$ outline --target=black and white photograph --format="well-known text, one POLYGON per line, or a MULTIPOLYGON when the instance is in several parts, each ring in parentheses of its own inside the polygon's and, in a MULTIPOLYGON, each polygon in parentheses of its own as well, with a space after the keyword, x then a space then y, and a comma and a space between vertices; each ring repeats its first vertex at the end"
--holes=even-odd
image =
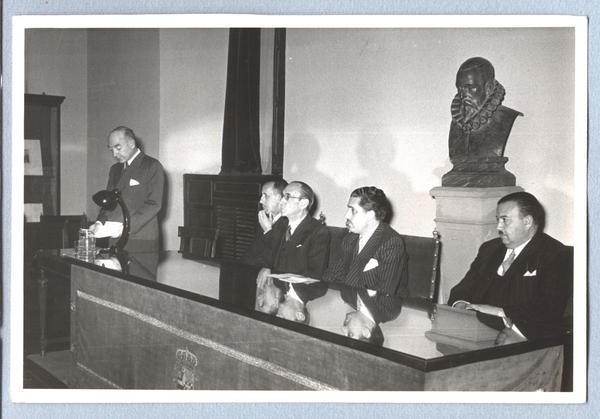
POLYGON ((116 16, 13 16, 11 231, 23 234, 11 247, 10 398, 16 403, 139 402, 330 402, 427 403, 431 402, 578 403, 586 402, 587 330, 587 20, 580 16, 337 16, 160 15, 116 16))

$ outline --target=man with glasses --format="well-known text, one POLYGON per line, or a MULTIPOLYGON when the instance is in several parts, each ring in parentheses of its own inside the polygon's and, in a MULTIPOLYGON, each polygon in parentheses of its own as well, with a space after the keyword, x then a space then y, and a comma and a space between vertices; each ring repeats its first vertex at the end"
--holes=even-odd
MULTIPOLYGON (((282 218, 277 229, 273 229, 273 237, 269 243, 271 247, 265 268, 259 274, 257 279, 259 287, 270 274, 279 274, 280 279, 288 274, 302 276, 320 280, 328 264, 330 234, 328 228, 309 214, 316 197, 311 187, 304 182, 294 181, 285 187, 281 201, 281 212, 282 218)), ((273 282, 284 291, 280 308, 279 316, 296 321, 307 322, 308 318, 305 311, 305 305, 308 301, 321 296, 326 292, 327 286, 323 283, 319 282, 311 284, 293 284, 277 279, 273 282)))
MULTIPOLYGON (((143 153, 138 147, 138 140, 132 129, 124 126, 119 126, 110 132, 108 138, 108 148, 116 162, 110 169, 107 190, 118 189, 130 213, 130 234, 126 249, 130 251, 147 252, 154 252, 159 250, 159 231, 158 215, 163 203, 163 195, 165 179, 164 169, 159 161, 143 153)), ((118 205, 114 210, 101 210, 95 223, 90 227, 91 231, 97 233, 107 221, 123 222, 123 216, 118 205)))

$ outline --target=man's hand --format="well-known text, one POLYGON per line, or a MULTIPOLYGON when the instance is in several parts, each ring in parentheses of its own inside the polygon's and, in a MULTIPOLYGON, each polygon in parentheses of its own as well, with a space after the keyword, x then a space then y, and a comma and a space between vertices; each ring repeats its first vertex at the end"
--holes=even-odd
POLYGON ((489 315, 501 317, 499 313, 503 313, 502 309, 499 307, 494 306, 485 304, 467 304, 465 309, 475 310, 489 315))
POLYGON ((468 303, 467 303, 463 301, 457 301, 452 307, 460 309, 467 309, 468 303))
POLYGON ((103 224, 99 221, 96 221, 96 222, 90 225, 88 229, 89 229, 89 231, 95 234, 97 230, 103 224))
POLYGON ((272 228, 273 222, 271 216, 267 214, 264 210, 260 210, 258 214, 258 220, 261 227, 264 233, 268 232, 272 228))

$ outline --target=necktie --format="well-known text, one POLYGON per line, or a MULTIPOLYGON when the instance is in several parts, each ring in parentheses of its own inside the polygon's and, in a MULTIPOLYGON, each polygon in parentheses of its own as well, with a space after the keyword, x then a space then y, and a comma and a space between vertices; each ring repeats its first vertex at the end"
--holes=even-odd
POLYGON ((512 249, 508 257, 505 261, 502 262, 502 274, 504 275, 507 271, 513 262, 515 258, 515 254, 514 249, 512 249))
POLYGON ((291 231, 291 226, 288 226, 286 232, 285 236, 285 240, 286 242, 290 240, 292 234, 291 231))

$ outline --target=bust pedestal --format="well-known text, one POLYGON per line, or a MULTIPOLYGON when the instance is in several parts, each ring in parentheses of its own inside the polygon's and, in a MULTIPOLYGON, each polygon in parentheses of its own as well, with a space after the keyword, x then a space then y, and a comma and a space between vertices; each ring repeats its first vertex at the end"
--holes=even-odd
POLYGON ((430 194, 436 201, 436 229, 441 234, 442 247, 440 268, 441 272, 438 302, 446 303, 451 289, 455 285, 464 277, 476 255, 480 245, 487 240, 497 237, 496 206, 499 199, 507 194, 524 190, 520 187, 512 186, 479 188, 471 187, 447 187, 443 186, 431 189, 430 194))

